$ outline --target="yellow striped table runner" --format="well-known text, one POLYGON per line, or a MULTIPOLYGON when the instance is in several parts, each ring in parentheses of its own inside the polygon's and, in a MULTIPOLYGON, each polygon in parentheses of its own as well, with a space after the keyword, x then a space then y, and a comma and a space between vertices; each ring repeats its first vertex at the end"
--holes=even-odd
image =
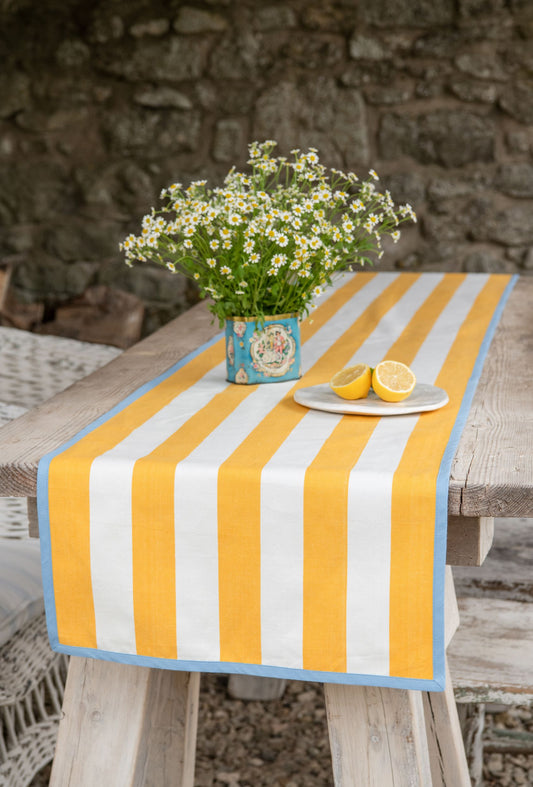
POLYGON ((226 383, 223 338, 218 337, 136 392, 39 463, 38 498, 47 617, 52 648, 61 652, 173 669, 229 672, 313 680, 438 690, 444 687, 443 596, 449 470, 489 343, 514 280, 504 275, 421 273, 359 273, 348 275, 326 293, 302 329, 304 377, 295 382, 242 386, 226 383), (307 409, 294 402, 294 390, 328 381, 335 371, 359 360, 373 366, 386 357, 407 362, 421 381, 445 388, 451 401, 442 409, 426 413, 386 417, 331 414, 307 409))

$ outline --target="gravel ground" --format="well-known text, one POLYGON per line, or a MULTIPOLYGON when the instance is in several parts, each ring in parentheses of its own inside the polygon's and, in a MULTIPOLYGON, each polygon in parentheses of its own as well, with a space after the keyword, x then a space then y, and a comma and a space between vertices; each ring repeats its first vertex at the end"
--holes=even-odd
MULTIPOLYGON (((266 702, 246 702, 229 698, 226 691, 227 679, 212 675, 203 675, 202 680, 199 721, 195 787, 333 787, 322 685, 313 683, 289 682, 283 698, 266 702)), ((513 787, 517 785, 533 785, 533 754, 504 754, 487 751, 484 757, 484 787, 513 787)), ((496 729, 533 732, 533 707, 512 707, 504 712, 486 714, 486 737, 493 737, 496 729)), ((31 787, 47 787, 50 769, 45 769, 33 782, 31 787)))

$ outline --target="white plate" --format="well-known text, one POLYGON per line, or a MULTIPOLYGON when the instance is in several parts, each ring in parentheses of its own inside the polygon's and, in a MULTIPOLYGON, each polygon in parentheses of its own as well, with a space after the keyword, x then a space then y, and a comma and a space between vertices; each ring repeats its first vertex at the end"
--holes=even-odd
POLYGON ((344 400, 333 392, 327 383, 297 390, 294 395, 294 400, 298 403, 309 408, 340 414, 352 414, 386 416, 414 413, 439 409, 448 403, 449 398, 446 392, 442 389, 429 384, 417 383, 412 394, 406 399, 397 403, 389 403, 382 400, 371 390, 367 398, 355 400, 344 400))

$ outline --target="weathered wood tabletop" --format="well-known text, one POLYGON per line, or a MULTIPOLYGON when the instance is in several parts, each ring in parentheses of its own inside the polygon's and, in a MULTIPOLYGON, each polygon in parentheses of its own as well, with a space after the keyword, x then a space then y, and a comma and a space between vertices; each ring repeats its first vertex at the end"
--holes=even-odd
MULTIPOLYGON (((533 516, 533 340, 533 278, 521 278, 511 293, 490 348, 454 461, 449 486, 449 515, 468 517, 533 516)), ((41 457, 67 440, 144 383, 150 380, 220 331, 203 303, 196 306, 89 376, 2 429, 0 433, 0 496, 34 497, 36 493, 37 465, 41 457)))

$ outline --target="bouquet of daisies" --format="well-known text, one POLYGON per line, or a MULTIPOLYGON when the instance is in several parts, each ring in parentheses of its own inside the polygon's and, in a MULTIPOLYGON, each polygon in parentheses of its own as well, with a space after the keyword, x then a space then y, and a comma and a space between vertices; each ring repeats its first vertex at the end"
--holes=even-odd
POLYGON ((396 242, 400 236, 399 224, 417 218, 409 204, 396 206, 388 191, 381 193, 376 185, 379 178, 373 169, 364 180, 336 169, 327 170, 320 162, 316 149, 290 151, 292 159, 272 156, 277 142, 269 140, 262 143, 254 142, 249 146, 249 172, 244 173, 231 169, 221 187, 209 188, 204 180, 192 182, 187 188, 176 182, 161 192, 163 207, 151 211, 142 221, 142 232, 138 235, 129 235, 121 244, 127 263, 151 261, 165 266, 173 273, 182 273, 196 282, 201 296, 210 298, 210 309, 222 322, 229 317, 253 317, 261 321, 265 316, 291 313, 308 314, 316 298, 332 281, 334 274, 382 258, 382 236, 389 236, 396 242))

